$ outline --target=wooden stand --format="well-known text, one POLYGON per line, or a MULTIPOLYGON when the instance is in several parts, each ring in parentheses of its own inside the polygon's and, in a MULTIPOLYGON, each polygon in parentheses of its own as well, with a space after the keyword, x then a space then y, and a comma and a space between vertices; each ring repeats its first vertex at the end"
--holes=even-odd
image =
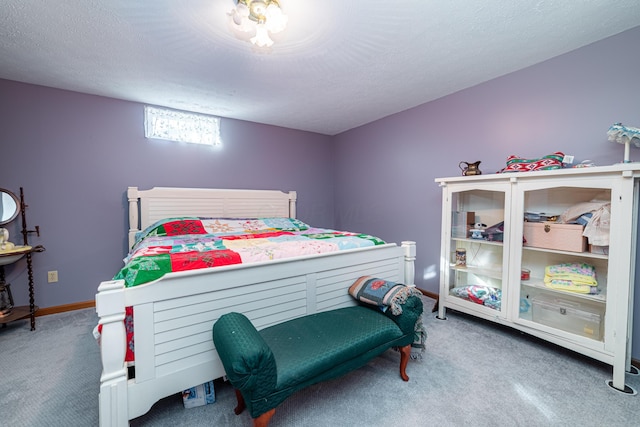
MULTIPOLYGON (((30 327, 31 331, 35 330, 35 314, 38 308, 35 304, 33 271, 32 264, 32 253, 37 252, 42 252, 46 249, 40 245, 33 247, 29 247, 28 238, 28 234, 35 233, 39 236, 39 226, 35 226, 35 230, 28 230, 27 228, 25 211, 27 207, 24 201, 24 196, 23 189, 21 186, 20 191, 20 202, 22 225, 22 231, 24 246, 30 248, 23 253, 26 258, 27 264, 29 288, 29 306, 23 306, 13 307, 13 299, 10 288, 10 284, 5 282, 5 276, 4 265, 0 265, 0 285, 2 285, 8 294, 9 302, 11 307, 10 311, 0 318, 0 323, 2 327, 6 327, 6 323, 28 317, 30 317, 30 327)), ((22 258, 18 258, 13 263, 17 262, 22 258)))

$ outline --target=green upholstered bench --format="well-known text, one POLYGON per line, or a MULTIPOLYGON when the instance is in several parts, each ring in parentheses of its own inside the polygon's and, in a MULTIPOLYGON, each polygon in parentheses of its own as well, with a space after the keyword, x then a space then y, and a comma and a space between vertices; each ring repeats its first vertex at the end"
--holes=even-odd
POLYGON ((248 407, 255 426, 266 426, 275 412, 275 408, 294 392, 310 385, 343 375, 362 366, 391 347, 400 347, 400 375, 405 382, 409 379, 405 371, 414 337, 416 322, 423 312, 422 302, 418 296, 410 296, 402 305, 402 313, 396 317, 390 310, 383 312, 377 307, 362 305, 322 312, 295 319, 257 331, 251 322, 241 313, 224 314, 214 325, 213 330, 214 344, 224 366, 228 380, 236 390, 238 402, 234 413, 238 414, 248 407))

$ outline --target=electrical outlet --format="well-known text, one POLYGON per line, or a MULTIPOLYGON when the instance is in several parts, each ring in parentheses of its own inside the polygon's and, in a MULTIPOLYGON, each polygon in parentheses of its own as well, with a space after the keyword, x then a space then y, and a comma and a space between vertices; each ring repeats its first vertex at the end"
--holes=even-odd
POLYGON ((568 164, 572 164, 574 160, 574 156, 572 155, 565 155, 563 158, 562 163, 568 164))
POLYGON ((58 271, 48 271, 47 275, 48 283, 53 283, 58 282, 58 271))

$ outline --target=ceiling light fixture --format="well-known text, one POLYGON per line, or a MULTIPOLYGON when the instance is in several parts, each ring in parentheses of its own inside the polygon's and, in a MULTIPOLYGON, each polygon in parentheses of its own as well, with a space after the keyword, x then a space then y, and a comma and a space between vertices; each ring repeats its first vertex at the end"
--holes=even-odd
POLYGON ((288 19, 283 13, 277 0, 236 0, 236 5, 229 13, 234 28, 246 33, 255 34, 250 40, 253 44, 259 47, 269 47, 273 45, 274 41, 270 38, 269 33, 274 34, 280 32, 285 29, 288 19))

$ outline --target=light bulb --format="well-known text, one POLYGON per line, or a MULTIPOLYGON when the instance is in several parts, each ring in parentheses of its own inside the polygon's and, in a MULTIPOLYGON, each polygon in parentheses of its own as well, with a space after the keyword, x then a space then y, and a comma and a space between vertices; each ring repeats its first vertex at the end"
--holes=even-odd
POLYGON ((285 29, 288 19, 288 17, 282 13, 282 10, 275 4, 272 3, 267 7, 265 15, 266 17, 266 22, 268 26, 271 33, 276 33, 281 31, 285 29))
POLYGON ((268 47, 272 46, 274 42, 269 36, 266 26, 263 24, 258 24, 256 27, 256 35, 250 39, 252 43, 260 47, 268 47))
POLYGON ((239 2, 236 7, 235 9, 238 14, 242 17, 248 17, 250 12, 250 11, 246 4, 239 2))
POLYGON ((248 32, 252 30, 251 24, 249 18, 249 8, 243 3, 238 3, 236 7, 229 12, 232 22, 239 31, 248 32))

